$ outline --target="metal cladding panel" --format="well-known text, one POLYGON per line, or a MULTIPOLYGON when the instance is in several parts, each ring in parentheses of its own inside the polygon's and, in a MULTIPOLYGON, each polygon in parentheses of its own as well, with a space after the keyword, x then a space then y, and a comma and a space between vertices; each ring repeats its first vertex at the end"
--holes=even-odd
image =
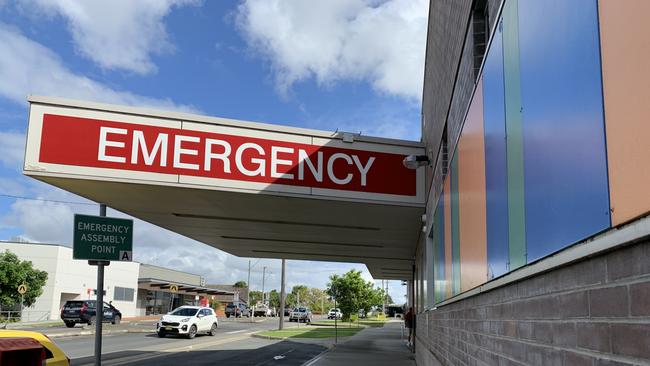
POLYGON ((505 94, 503 60, 502 28, 500 25, 494 35, 483 69, 483 81, 485 153, 487 244, 488 280, 506 273, 508 269, 509 256, 508 223, 508 182, 506 150, 505 107, 505 94))
POLYGON ((647 190, 650 185, 650 165, 647 161, 650 157, 650 125, 647 120, 650 115, 650 74, 648 70, 648 61, 650 57, 650 44, 648 40, 650 25, 647 20, 647 16, 650 12, 650 1, 644 0, 599 0, 599 7, 602 67, 604 94, 606 131, 612 220, 613 225, 619 225, 644 214, 650 211, 650 195, 647 190))
POLYGON ((458 164, 458 155, 456 152, 451 161, 451 167, 450 171, 451 181, 451 188, 450 192, 451 202, 451 212, 452 250, 451 252, 452 266, 451 291, 453 296, 461 292, 460 249, 459 206, 458 164))
POLYGON ((435 277, 434 283, 435 285, 435 303, 445 300, 446 296, 445 260, 445 217, 444 200, 440 199, 437 205, 436 212, 434 216, 434 228, 433 232, 434 238, 434 255, 435 261, 434 265, 435 269, 434 273, 435 277))
POLYGON ((523 127, 527 260, 531 262, 608 228, 610 224, 602 97, 597 8, 596 0, 550 0, 546 1, 522 0, 519 4, 519 38, 523 127))
POLYGON ((487 281, 486 207, 485 154, 483 118, 483 95, 482 82, 480 79, 467 114, 462 134, 458 146, 458 171, 460 246, 461 290, 469 290, 487 281))
POLYGON ((451 178, 448 173, 444 181, 443 195, 444 215, 444 246, 445 276, 446 280, 445 285, 445 294, 444 298, 449 298, 452 294, 451 280, 452 278, 452 225, 451 221, 452 217, 451 212, 451 178))
POLYGON ((508 211, 509 223, 508 227, 509 261, 509 270, 518 268, 526 263, 525 250, 526 241, 525 230, 525 213, 524 190, 523 132, 520 77, 518 2, 514 0, 505 2, 503 21, 504 84, 505 90, 506 128, 507 139, 506 143, 508 179, 507 183, 508 193, 508 211))

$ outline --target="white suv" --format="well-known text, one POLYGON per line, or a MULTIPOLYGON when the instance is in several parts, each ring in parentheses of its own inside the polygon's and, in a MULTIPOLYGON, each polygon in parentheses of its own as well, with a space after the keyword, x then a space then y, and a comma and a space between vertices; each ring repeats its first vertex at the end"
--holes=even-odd
POLYGON ((163 316, 156 325, 158 337, 164 337, 168 334, 175 334, 184 335, 191 339, 199 332, 208 334, 212 336, 216 335, 218 325, 218 321, 213 309, 207 307, 189 306, 181 306, 170 313, 163 316))
POLYGON ((339 319, 339 321, 342 317, 342 314, 339 308, 331 308, 328 313, 328 319, 339 319))

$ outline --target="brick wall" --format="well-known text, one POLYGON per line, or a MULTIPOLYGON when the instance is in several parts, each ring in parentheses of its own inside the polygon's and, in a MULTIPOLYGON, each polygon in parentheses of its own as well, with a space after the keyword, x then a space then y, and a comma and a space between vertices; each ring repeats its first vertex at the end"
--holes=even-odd
POLYGON ((418 365, 563 365, 569 366, 626 365, 650 365, 650 241, 625 247, 484 293, 418 315, 417 322, 416 357, 418 365))

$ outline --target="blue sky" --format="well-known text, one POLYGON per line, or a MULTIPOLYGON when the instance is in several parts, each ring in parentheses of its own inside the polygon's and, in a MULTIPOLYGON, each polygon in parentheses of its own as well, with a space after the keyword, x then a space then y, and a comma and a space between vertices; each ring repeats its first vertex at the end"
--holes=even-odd
MULTIPOLYGON (((173 110, 187 110, 207 115, 334 131, 338 129, 371 135, 416 140, 420 138, 420 102, 426 34, 427 2, 423 0, 347 0, 319 2, 268 0, 223 1, 162 0, 138 1, 26 0, 22 1, 0 0, 0 196, 0 239, 19 237, 27 240, 70 244, 72 213, 95 213, 97 207, 81 198, 22 176, 21 172, 27 116, 27 94, 38 94, 173 110), (8 196, 40 198, 48 201, 16 199, 8 196)), ((135 260, 196 272, 206 276, 209 282, 230 283, 246 277, 248 259, 238 258, 141 222, 135 222, 141 239, 136 238, 135 260), (169 261, 165 255, 182 245, 220 264, 203 266, 190 256, 169 261)), ((306 283, 323 288, 330 273, 341 273, 351 268, 366 270, 363 265, 317 262, 322 280, 310 279, 314 262, 290 261, 288 265, 288 285, 306 283)), ((252 286, 260 285, 262 265, 269 266, 272 273, 266 283, 279 283, 279 260, 261 260, 253 271, 252 286)), ((405 290, 396 282, 391 282, 391 296, 402 299, 405 290)))

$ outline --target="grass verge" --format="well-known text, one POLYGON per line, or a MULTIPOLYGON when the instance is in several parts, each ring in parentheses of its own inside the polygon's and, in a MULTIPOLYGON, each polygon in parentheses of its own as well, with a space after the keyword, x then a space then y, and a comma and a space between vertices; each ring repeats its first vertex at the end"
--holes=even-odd
MULTIPOLYGON (((331 338, 335 337, 335 329, 331 327, 323 328, 305 327, 307 328, 296 329, 292 329, 265 331, 256 334, 264 337, 279 338, 331 338)), ((352 336, 364 328, 338 328, 338 337, 343 337, 352 336)))

